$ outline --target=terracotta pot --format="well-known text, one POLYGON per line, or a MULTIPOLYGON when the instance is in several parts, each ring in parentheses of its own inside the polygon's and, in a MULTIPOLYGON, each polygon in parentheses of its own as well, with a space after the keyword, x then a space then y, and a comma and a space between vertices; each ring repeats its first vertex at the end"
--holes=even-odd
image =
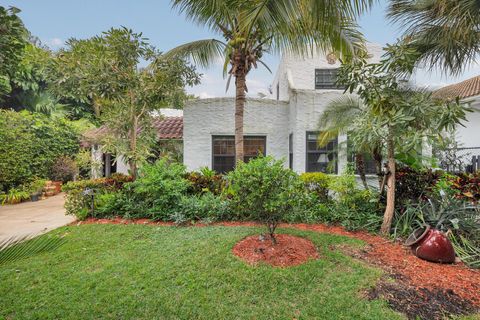
POLYGON ((429 226, 415 230, 409 237, 405 243, 405 245, 410 246, 414 255, 422 259, 433 262, 444 263, 453 263, 455 260, 455 251, 450 241, 444 233, 429 226))
POLYGON ((55 190, 56 194, 60 193, 61 191, 62 185, 62 181, 52 181, 52 185, 56 186, 55 187, 55 190))

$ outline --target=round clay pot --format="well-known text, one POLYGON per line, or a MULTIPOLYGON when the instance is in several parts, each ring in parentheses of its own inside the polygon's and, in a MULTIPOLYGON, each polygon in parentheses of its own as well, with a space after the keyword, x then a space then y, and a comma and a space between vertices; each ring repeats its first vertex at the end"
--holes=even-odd
POLYGON ((415 230, 409 237, 405 243, 405 245, 410 246, 414 254, 418 257, 427 261, 443 263, 453 263, 455 260, 455 251, 450 241, 444 233, 429 226, 415 230))

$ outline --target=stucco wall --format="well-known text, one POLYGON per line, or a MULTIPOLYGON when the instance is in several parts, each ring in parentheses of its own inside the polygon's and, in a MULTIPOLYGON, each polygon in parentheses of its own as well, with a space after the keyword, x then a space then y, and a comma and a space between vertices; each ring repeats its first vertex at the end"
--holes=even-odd
POLYGON ((469 148, 480 147, 480 97, 475 97, 477 98, 470 99, 470 107, 475 111, 471 113, 467 113, 467 118, 468 122, 464 123, 464 127, 462 126, 458 126, 456 137, 457 141, 460 143, 460 147, 469 148))
MULTIPOLYGON (((293 170, 297 172, 305 172, 306 168, 306 131, 319 131, 318 121, 321 115, 326 107, 331 101, 336 99, 343 95, 342 91, 334 90, 297 90, 292 96, 290 100, 291 115, 290 118, 290 129, 293 134, 293 148, 294 152, 293 159, 293 170)), ((339 136, 338 140, 340 148, 339 153, 339 157, 338 172, 341 173, 346 163, 346 153, 344 149, 346 138, 345 136, 339 136)))
MULTIPOLYGON (((244 127, 245 135, 265 135, 267 139, 266 153, 278 159, 285 158, 285 166, 288 166, 288 135, 293 132, 293 170, 300 173, 306 171, 306 131, 318 131, 318 121, 325 107, 333 100, 341 96, 342 91, 326 91, 298 90, 291 98, 289 102, 261 99, 248 99, 245 110, 244 127)), ((212 135, 234 135, 234 98, 215 98, 213 99, 202 99, 188 102, 184 110, 184 163, 189 170, 196 170, 203 166, 212 167, 212 135)), ((341 172, 346 164, 346 153, 344 149, 340 148, 338 171, 341 172)), ((340 147, 345 146, 346 137, 340 135, 339 142, 340 147)))
MULTIPOLYGON (((200 99, 188 102, 184 109, 184 163, 189 170, 196 170, 204 166, 212 167, 212 135, 234 135, 234 98, 213 98, 211 99, 200 99)), ((288 106, 287 102, 264 99, 247 99, 244 117, 244 135, 266 135, 266 153, 278 159, 288 158, 288 106)), ((289 165, 286 160, 285 165, 289 165)))
MULTIPOLYGON (((338 59, 332 65, 328 62, 325 54, 321 52, 316 52, 312 55, 301 56, 288 54, 282 56, 280 63, 272 83, 272 97, 276 100, 277 92, 277 83, 280 90, 280 100, 289 100, 291 94, 291 90, 315 90, 315 69, 335 69, 340 67, 340 63, 338 59), (291 82, 289 85, 289 76, 291 82)), ((368 51, 371 56, 369 61, 374 62, 378 62, 383 53, 380 45, 372 43, 368 43, 367 46, 368 51)), ((315 91, 331 92, 339 90, 325 89, 315 91)))

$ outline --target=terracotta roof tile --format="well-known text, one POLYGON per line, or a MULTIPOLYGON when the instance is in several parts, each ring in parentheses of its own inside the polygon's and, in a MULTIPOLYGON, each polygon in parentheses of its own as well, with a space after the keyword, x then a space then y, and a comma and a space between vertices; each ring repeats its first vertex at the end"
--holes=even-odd
MULTIPOLYGON (((161 117, 163 118, 158 118, 153 121, 153 126, 156 130, 158 135, 158 139, 183 139, 183 117, 161 117)), ((86 143, 94 141, 99 139, 108 130, 106 126, 102 126, 88 131, 84 134, 84 142, 86 143)))
POLYGON ((441 99, 445 99, 452 100, 458 97, 462 99, 474 96, 480 95, 480 76, 474 77, 456 84, 450 85, 437 90, 433 93, 433 97, 441 99))
POLYGON ((156 129, 158 133, 158 139, 183 139, 183 117, 164 117, 166 118, 158 119, 154 120, 153 125, 156 129))

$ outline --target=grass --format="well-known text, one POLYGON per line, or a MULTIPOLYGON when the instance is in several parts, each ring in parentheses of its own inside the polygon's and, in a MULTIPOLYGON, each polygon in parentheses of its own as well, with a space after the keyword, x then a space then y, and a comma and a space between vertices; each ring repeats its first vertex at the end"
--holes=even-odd
POLYGON ((86 225, 61 228, 53 232, 65 235, 66 243, 57 250, 0 266, 0 319, 229 319, 402 319, 403 317, 388 308, 384 301, 369 301, 362 297, 362 291, 372 285, 382 273, 329 248, 333 244, 342 244, 360 245, 359 241, 339 236, 285 229, 279 231, 307 237, 318 246, 322 258, 296 267, 281 269, 263 265, 256 267, 248 266, 230 253, 232 246, 243 237, 261 232, 259 228, 235 227, 180 228, 133 225, 86 225))

